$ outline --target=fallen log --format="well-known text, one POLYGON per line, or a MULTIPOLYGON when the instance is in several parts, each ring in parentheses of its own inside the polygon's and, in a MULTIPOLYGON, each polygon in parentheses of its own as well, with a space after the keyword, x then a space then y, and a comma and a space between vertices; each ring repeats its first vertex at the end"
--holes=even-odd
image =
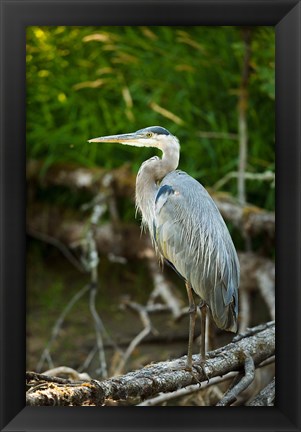
MULTIPOLYGON (((244 333, 234 338, 233 342, 208 354, 204 368, 194 368, 193 374, 185 369, 186 356, 172 361, 162 362, 148 365, 142 369, 131 372, 124 375, 100 381, 94 380, 82 382, 65 383, 44 381, 43 378, 26 393, 26 403, 30 406, 64 406, 95 405, 100 406, 109 405, 116 401, 128 405, 137 405, 139 402, 163 392, 171 392, 191 385, 196 383, 196 379, 201 382, 211 378, 224 375, 230 372, 243 370, 247 358, 251 358, 256 369, 262 362, 274 355, 275 351, 275 322, 270 322, 251 329, 244 333)), ((193 361, 197 365, 200 360, 200 355, 193 355, 193 361)))
POLYGON ((46 188, 57 186, 63 187, 75 191, 85 191, 95 195, 102 192, 106 192, 113 189, 116 196, 122 196, 133 197, 135 182, 135 175, 131 172, 129 164, 125 164, 117 169, 109 170, 98 167, 90 168, 68 163, 59 163, 51 165, 47 170, 44 170, 44 162, 40 160, 34 160, 32 159, 27 162, 26 169, 26 177, 29 184, 46 188))
MULTIPOLYGON (((68 164, 57 164, 53 165, 44 172, 44 161, 30 160, 27 163, 27 180, 30 185, 48 188, 55 186, 64 187, 73 190, 82 190, 90 193, 94 195, 101 193, 109 196, 113 194, 116 198, 123 197, 134 198, 135 180, 135 174, 131 171, 130 166, 126 164, 116 169, 109 171, 103 168, 89 168, 68 164)), ((236 227, 251 236, 263 233, 274 240, 275 232, 275 214, 251 205, 240 206, 236 201, 227 194, 223 193, 211 194, 225 220, 230 222, 236 227)))
POLYGON ((274 239, 275 233, 275 214, 251 205, 240 206, 226 195, 218 195, 212 195, 224 219, 231 222, 237 228, 242 230, 251 237, 261 233, 263 233, 272 239, 274 239))

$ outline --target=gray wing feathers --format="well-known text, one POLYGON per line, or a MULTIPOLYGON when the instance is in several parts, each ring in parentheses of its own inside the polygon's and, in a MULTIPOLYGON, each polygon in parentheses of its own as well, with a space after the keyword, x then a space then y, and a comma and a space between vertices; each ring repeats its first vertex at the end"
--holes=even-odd
POLYGON ((231 238, 227 228, 213 200, 201 184, 185 173, 180 171, 174 171, 166 176, 162 182, 161 187, 165 185, 171 186, 166 194, 161 193, 155 207, 155 241, 161 255, 172 263, 180 274, 191 283, 194 290, 209 306, 214 320, 219 327, 227 330, 236 331, 238 304, 239 266, 236 252, 231 238))

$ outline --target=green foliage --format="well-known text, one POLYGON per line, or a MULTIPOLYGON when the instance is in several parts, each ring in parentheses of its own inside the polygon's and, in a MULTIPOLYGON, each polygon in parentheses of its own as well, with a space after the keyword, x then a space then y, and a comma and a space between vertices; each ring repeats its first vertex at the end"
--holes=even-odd
MULTIPOLYGON (((139 150, 111 144, 88 144, 87 139, 98 136, 132 131, 151 125, 162 125, 178 137, 182 145, 180 167, 196 177, 206 185, 211 185, 231 171, 237 170, 238 154, 238 140, 227 134, 237 134, 238 124, 237 105, 244 51, 244 46, 240 28, 230 27, 27 27, 27 157, 44 159, 47 167, 56 162, 69 161, 88 166, 98 165, 113 168, 129 160, 135 172, 141 163, 153 154, 153 150, 139 150), (224 137, 216 138, 206 137, 200 132, 219 133, 224 137)), ((248 172, 261 172, 274 167, 274 28, 255 26, 252 30, 252 49, 248 115, 249 138, 248 172)), ((268 183, 248 183, 247 188, 253 203, 270 208, 274 207, 274 192, 268 183)), ((234 179, 225 186, 232 194, 236 194, 236 183, 234 179)))

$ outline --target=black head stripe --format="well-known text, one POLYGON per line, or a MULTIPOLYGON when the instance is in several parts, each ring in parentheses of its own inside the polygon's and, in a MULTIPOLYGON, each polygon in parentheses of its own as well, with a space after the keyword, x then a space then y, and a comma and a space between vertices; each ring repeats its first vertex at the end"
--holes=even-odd
POLYGON ((160 126, 152 126, 145 129, 146 130, 152 132, 156 134, 163 135, 161 134, 166 135, 171 135, 169 131, 166 129, 160 126))

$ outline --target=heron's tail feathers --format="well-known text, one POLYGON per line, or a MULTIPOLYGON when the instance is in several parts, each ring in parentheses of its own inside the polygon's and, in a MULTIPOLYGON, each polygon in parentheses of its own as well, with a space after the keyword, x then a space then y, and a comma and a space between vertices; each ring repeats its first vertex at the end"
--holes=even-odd
POLYGON ((212 291, 212 297, 209 305, 211 310, 212 316, 215 322, 218 327, 224 330, 233 332, 237 332, 238 301, 237 288, 227 289, 223 283, 222 283, 218 285, 212 291), (231 294, 229 296, 229 290, 231 294))

